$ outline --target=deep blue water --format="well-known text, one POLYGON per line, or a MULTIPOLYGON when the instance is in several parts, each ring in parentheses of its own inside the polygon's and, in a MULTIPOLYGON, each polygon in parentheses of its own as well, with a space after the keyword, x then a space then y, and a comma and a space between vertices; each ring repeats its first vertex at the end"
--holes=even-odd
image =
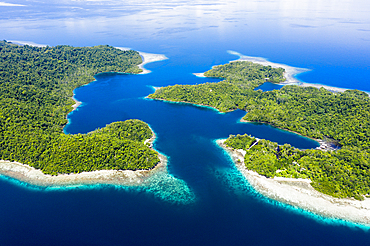
POLYGON ((65 128, 67 134, 85 133, 115 121, 137 118, 147 122, 157 134, 154 147, 169 158, 168 175, 155 176, 150 183, 137 188, 100 185, 63 188, 57 189, 32 187, 4 177, 0 178, 0 245, 234 245, 369 245, 370 231, 346 222, 330 220, 265 198, 254 191, 236 169, 228 156, 213 142, 230 134, 249 134, 302 148, 313 148, 318 145, 312 140, 262 124, 239 123, 239 119, 246 113, 239 110, 224 115, 210 108, 144 99, 154 91, 153 86, 215 82, 219 80, 195 77, 192 73, 203 72, 214 66, 237 58, 226 51, 234 50, 246 55, 264 57, 274 62, 312 69, 297 76, 302 81, 370 91, 370 29, 370 3, 366 1, 299 1, 282 0, 242 1, 212 1, 208 0, 159 2, 138 0, 134 2, 106 1, 49 1, 45 3, 32 1, 11 1, 25 6, 0 6, 0 39, 27 41, 50 45, 67 44, 77 46, 105 44, 148 52, 164 54, 170 59, 145 65, 152 73, 144 75, 98 74, 94 83, 75 89, 75 97, 84 104, 67 116, 70 122, 65 128))
POLYGON ((282 88, 284 86, 276 84, 270 82, 266 82, 261 85, 255 88, 255 90, 261 90, 265 92, 266 91, 278 90, 282 88))

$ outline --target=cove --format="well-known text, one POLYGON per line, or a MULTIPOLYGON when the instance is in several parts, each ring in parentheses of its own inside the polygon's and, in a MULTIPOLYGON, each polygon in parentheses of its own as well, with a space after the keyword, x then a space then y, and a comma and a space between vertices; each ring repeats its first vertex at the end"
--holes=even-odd
POLYGON ((280 85, 269 82, 266 82, 261 85, 255 88, 254 90, 262 90, 264 92, 268 91, 277 90, 281 89, 283 86, 284 85, 280 85))
MULTIPOLYGON (((166 80, 160 81, 146 77, 151 75, 126 75, 110 73, 96 75, 96 80, 85 86, 80 87, 74 90, 76 100, 82 101, 82 105, 68 115, 69 124, 65 128, 65 132, 69 134, 86 133, 94 130, 98 127, 103 127, 111 122, 132 119, 140 119, 150 124, 156 133, 160 135, 164 134, 169 137, 171 132, 176 133, 175 139, 181 140, 184 135, 179 133, 176 129, 180 129, 188 134, 194 134, 212 139, 225 138, 230 134, 249 134, 256 137, 278 142, 280 144, 288 143, 295 147, 304 149, 313 148, 319 146, 317 142, 299 135, 264 124, 256 123, 242 123, 238 121, 247 113, 239 110, 229 113, 220 113, 212 109, 181 103, 177 103, 161 102, 144 98, 153 91, 152 85, 158 86, 158 82, 165 86, 166 80)), ((204 81, 204 78, 193 77, 188 84, 195 84, 204 81)))
MULTIPOLYGON (((83 104, 68 115, 69 123, 64 129, 68 134, 85 133, 115 121, 130 119, 140 119, 148 123, 158 136, 153 147, 169 158, 168 169, 169 173, 173 178, 184 181, 185 185, 174 187, 165 179, 153 179, 153 185, 147 189, 121 187, 106 185, 85 186, 66 189, 49 189, 41 190, 13 181, 0 179, 2 199, 8 201, 0 205, 0 218, 5 224, 18 223, 31 224, 35 221, 48 221, 47 225, 40 223, 36 230, 27 228, 22 234, 24 239, 48 235, 44 241, 58 241, 61 245, 68 242, 71 233, 75 244, 119 245, 123 244, 144 245, 182 245, 197 244, 228 245, 232 243, 240 245, 247 242, 253 245, 260 244, 273 244, 278 237, 281 243, 290 245, 294 242, 301 242, 301 246, 323 242, 317 240, 324 230, 331 243, 341 244, 350 242, 348 236, 358 236, 357 242, 366 242, 366 230, 362 230, 345 221, 327 219, 267 198, 256 192, 236 168, 229 155, 214 143, 216 139, 227 138, 229 134, 250 134, 259 138, 265 138, 282 144, 286 142, 300 148, 315 148, 318 144, 313 140, 263 124, 244 123, 238 122, 245 112, 238 110, 228 113, 219 113, 213 109, 186 104, 149 100, 144 97, 153 92, 153 86, 164 86, 174 82, 173 77, 179 76, 168 70, 163 73, 168 77, 160 77, 155 70, 149 75, 98 74, 95 81, 75 90, 75 98, 83 104), (182 197, 178 190, 187 187, 195 197, 191 203, 178 203, 168 202, 163 197, 182 197), (310 233, 303 231, 296 228, 308 228, 310 233), (66 226, 64 230, 60 230, 60 223, 66 226)), ((182 83, 197 83, 208 82, 203 78, 198 78, 190 74, 184 74, 182 83)), ((5 228, 0 235, 4 235, 14 243, 14 232, 5 228)))
MULTIPOLYGON (((206 108, 146 100, 146 96, 153 92, 152 86, 158 87, 177 84, 192 84, 219 81, 196 77, 191 73, 201 73, 216 65, 224 64, 237 57, 224 51, 234 50, 246 55, 264 57, 271 61, 312 70, 296 76, 303 82, 369 91, 370 37, 369 0, 322 1, 315 3, 308 1, 299 4, 289 0, 271 0, 250 1, 246 0, 224 1, 195 0, 191 1, 61 1, 53 0, 47 1, 17 1, 26 6, 0 6, 2 13, 0 17, 2 39, 31 41, 38 44, 83 46, 108 45, 161 54, 165 54, 170 60, 144 65, 153 73, 144 75, 96 75, 98 81, 75 90, 76 96, 84 104, 68 116, 70 123, 64 130, 70 134, 88 132, 114 121, 132 118, 140 118, 148 123, 158 136, 153 146, 168 157, 169 176, 182 181, 194 195, 195 200, 187 204, 169 202, 158 195, 163 194, 177 198, 177 189, 164 179, 155 179, 152 187, 131 189, 107 185, 41 190, 5 177, 0 177, 0 245, 10 246, 17 245, 115 245, 280 245, 369 245, 370 230, 343 221, 328 219, 264 197, 255 191, 236 168, 229 155, 214 143, 215 139, 225 138, 230 134, 247 133, 269 139, 281 131, 268 126, 238 123, 244 112, 236 111, 225 114, 206 108)), ((284 135, 293 144, 290 135, 284 135)))
MULTIPOLYGON (((144 98, 153 91, 152 85, 165 85, 169 82, 163 77, 153 76, 154 72, 146 75, 127 75, 110 73, 98 74, 95 81, 87 85, 75 89, 75 98, 83 104, 68 115, 69 123, 64 129, 68 134, 86 133, 115 121, 123 121, 129 119, 140 119, 149 124, 156 134, 157 138, 154 144, 154 148, 169 157, 168 169, 170 174, 185 181, 195 192, 204 189, 207 173, 210 169, 212 170, 231 165, 225 163, 222 151, 214 143, 214 139, 226 138, 231 134, 249 134, 259 138, 278 142, 280 144, 288 143, 298 148, 306 149, 315 148, 320 145, 315 141, 287 131, 281 130, 265 124, 255 123, 242 123, 238 121, 247 113, 240 110, 228 113, 220 113, 212 108, 200 107, 183 103, 172 103, 148 99, 144 98)), ((193 76, 189 76, 189 83, 202 83, 206 79, 193 76)))
MULTIPOLYGON (((214 139, 226 138, 231 134, 249 134, 256 137, 278 142, 280 144, 288 143, 298 148, 306 149, 318 147, 318 143, 312 140, 293 133, 275 128, 266 124, 254 123, 243 123, 238 121, 247 113, 239 110, 228 113, 220 113, 212 108, 200 107, 183 103, 172 103, 148 99, 144 98, 153 91, 152 86, 167 85, 168 79, 151 74, 143 75, 126 75, 110 73, 96 75, 96 81, 74 90, 75 98, 84 103, 68 115, 69 123, 65 128, 65 132, 69 134, 85 133, 115 121, 121 121, 129 119, 139 119, 148 123, 155 132, 157 136, 154 146, 157 150, 169 157, 169 172, 175 176, 183 180, 196 191, 201 191, 206 185, 209 170, 215 170, 219 168, 230 167, 230 162, 226 161, 222 150, 214 144, 214 139)), ((206 79, 189 76, 189 83, 202 83, 206 79)), ((172 74, 168 70, 169 78, 172 74)))

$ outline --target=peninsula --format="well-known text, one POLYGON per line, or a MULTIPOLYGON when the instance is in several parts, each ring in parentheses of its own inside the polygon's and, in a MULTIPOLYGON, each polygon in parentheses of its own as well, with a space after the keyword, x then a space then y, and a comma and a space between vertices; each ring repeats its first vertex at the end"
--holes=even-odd
MULTIPOLYGON (((241 135, 229 137, 224 144, 219 144, 231 153, 239 153, 234 160, 249 172, 246 179, 251 180, 250 172, 266 179, 257 178, 249 182, 260 191, 258 181, 269 180, 279 180, 290 179, 290 184, 301 186, 303 182, 295 182, 291 180, 303 180, 304 186, 322 195, 343 202, 337 202, 335 206, 341 206, 345 203, 353 208, 351 200, 362 209, 360 218, 351 211, 344 216, 339 215, 343 212, 336 213, 340 210, 328 209, 332 212, 320 213, 314 203, 306 204, 304 200, 297 201, 287 191, 283 197, 274 192, 274 186, 269 186, 270 191, 261 193, 272 198, 322 214, 366 224, 370 224, 370 208, 369 204, 370 190, 370 99, 367 93, 356 90, 333 90, 333 88, 319 88, 295 85, 287 85, 278 90, 264 92, 254 89, 265 82, 282 83, 290 82, 297 70, 284 68, 267 64, 261 64, 243 60, 238 60, 227 64, 213 67, 210 71, 205 72, 203 76, 210 77, 224 78, 222 82, 193 85, 177 85, 160 88, 147 97, 158 100, 182 102, 211 106, 223 112, 239 109, 247 111, 242 121, 266 123, 279 128, 289 130, 310 138, 323 141, 337 146, 337 150, 330 149, 300 150, 287 144, 282 146, 266 140, 257 140, 250 136, 241 135)), ((311 199, 309 194, 305 199, 311 199)))
POLYGON ((95 74, 114 71, 119 72, 136 74, 143 71, 137 66, 143 62, 142 58, 138 52, 131 50, 123 51, 110 46, 81 47, 61 46, 51 47, 47 46, 39 47, 27 45, 18 45, 5 41, 0 41, 0 48, 0 145, 0 173, 33 184, 41 185, 85 183, 101 181, 105 183, 121 183, 124 176, 131 180, 133 176, 142 177, 146 171, 132 172, 138 170, 150 170, 157 166, 162 160, 162 167, 166 158, 151 148, 151 143, 154 139, 154 134, 147 124, 138 120, 128 120, 124 122, 115 122, 105 127, 86 134, 67 135, 63 133, 63 126, 67 123, 66 116, 72 109, 74 102, 72 98, 74 89, 93 81, 95 74), (117 170, 132 170, 129 172, 117 172, 117 170))

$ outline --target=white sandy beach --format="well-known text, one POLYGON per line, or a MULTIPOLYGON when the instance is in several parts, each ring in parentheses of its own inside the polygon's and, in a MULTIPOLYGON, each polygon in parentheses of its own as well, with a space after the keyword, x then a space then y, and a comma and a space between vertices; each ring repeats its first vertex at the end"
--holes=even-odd
MULTIPOLYGON (((229 62, 244 61, 248 61, 266 66, 270 66, 274 68, 284 68, 285 70, 284 76, 287 80, 278 84, 283 85, 296 85, 304 87, 314 87, 320 89, 320 88, 324 88, 330 91, 335 92, 343 92, 349 89, 343 88, 342 88, 324 85, 320 84, 306 83, 299 80, 294 77, 296 75, 305 72, 310 71, 309 69, 292 67, 288 65, 271 62, 264 58, 258 57, 246 56, 237 52, 233 51, 228 51, 228 53, 239 56, 240 58, 236 60, 231 61, 229 62)), ((202 73, 193 73, 195 76, 200 77, 207 77, 202 73)))
MULTIPOLYGON (((298 68, 282 64, 271 62, 266 59, 261 57, 257 57, 247 56, 237 52, 228 50, 228 53, 241 57, 235 61, 248 61, 260 64, 266 66, 270 66, 274 68, 280 67, 285 69, 284 76, 287 80, 279 84, 284 85, 296 85, 304 87, 311 87, 320 88, 322 87, 330 91, 335 92, 344 92, 347 88, 341 88, 319 84, 308 83, 302 82, 294 77, 297 74, 309 71, 311 70, 303 68, 298 68)), ((140 74, 146 74, 152 72, 143 67, 148 63, 169 59, 165 55, 161 54, 155 54, 143 52, 139 52, 143 59, 143 63, 138 66, 144 71, 140 74)), ((43 44, 39 44, 29 41, 21 41, 9 40, 9 41, 17 44, 34 46, 41 47, 47 46, 43 44)), ((198 77, 205 77, 203 73, 192 73, 198 77)), ((114 47, 123 50, 127 50, 130 48, 120 47, 114 47)))
MULTIPOLYGON (((140 74, 147 74, 151 72, 150 70, 144 68, 145 65, 149 63, 160 61, 168 59, 165 55, 161 54, 148 53, 139 51, 139 53, 141 56, 143 60, 143 61, 139 66, 139 68, 143 70, 140 74)), ((45 47, 48 46, 43 44, 39 44, 29 41, 23 41, 11 40, 7 40, 10 42, 17 44, 24 45, 28 45, 38 47, 45 47)), ((130 50, 130 48, 122 47, 114 47, 116 48, 124 51, 126 50, 130 50)))
MULTIPOLYGON (((337 218, 370 226, 370 199, 359 201, 352 199, 342 199, 334 198, 319 192, 313 189, 310 184, 310 180, 280 178, 269 179, 245 168, 243 150, 232 150, 223 145, 224 140, 218 140, 217 143, 226 150, 231 155, 240 171, 254 188, 263 195, 272 199, 286 203, 329 218, 337 218)), ((74 174, 63 174, 55 176, 43 174, 42 171, 21 163, 0 160, 0 174, 34 185, 41 186, 49 186, 53 187, 92 184, 108 184, 132 186, 139 186, 146 182, 150 182, 150 178, 154 175, 160 173, 168 174, 167 167, 167 158, 159 153, 160 162, 151 170, 139 170, 135 171, 125 170, 104 170, 74 174)), ((323 87, 331 91, 342 92, 346 89, 327 86, 316 84, 303 83, 293 77, 297 74, 308 70, 302 69, 292 67, 282 64, 273 63, 261 58, 246 56, 230 51, 231 54, 239 55, 241 60, 255 62, 264 65, 269 65, 273 67, 283 67, 286 71, 285 76, 287 80, 282 84, 296 84, 302 86, 313 86, 318 88, 323 87)), ((143 63, 139 66, 143 70, 142 74, 151 72, 143 67, 147 63, 169 59, 163 55, 140 52, 143 58, 143 63)), ((14 43, 27 44, 37 46, 45 46, 29 42, 13 41, 14 43)), ((145 142, 151 145, 156 137, 153 133, 153 137, 145 142)), ((76 103, 72 106, 75 110, 81 103, 74 99, 76 103)), ((204 76, 201 72, 195 76, 204 76)))
POLYGON ((193 73, 193 75, 194 75, 201 78, 205 78, 206 76, 205 77, 204 73, 193 73))
POLYGON ((160 61, 168 59, 165 55, 161 54, 156 54, 141 52, 139 52, 143 59, 143 63, 140 64, 139 67, 140 68, 144 71, 140 73, 142 74, 146 74, 152 72, 149 70, 144 68, 145 65, 149 63, 160 61))
MULTIPOLYGON (((168 59, 165 55, 161 54, 148 53, 139 51, 139 53, 141 56, 143 61, 139 66, 139 68, 143 70, 140 74, 147 74, 151 72, 150 70, 144 68, 145 65, 149 63, 160 61, 168 59)), ((121 47, 114 47, 121 50, 129 50, 129 48, 121 47)))
POLYGON ((310 179, 294 179, 277 177, 273 179, 267 178, 245 168, 243 150, 233 150, 227 147, 223 144, 225 139, 222 140, 217 140, 217 144, 227 151, 234 161, 238 169, 246 178, 256 191, 269 198, 288 204, 292 205, 325 217, 340 219, 361 224, 363 225, 370 226, 370 199, 367 198, 363 201, 359 201, 352 199, 341 199, 332 197, 321 193, 312 188, 310 179))
MULTIPOLYGON (((138 67, 144 71, 139 74, 147 74, 151 72, 151 71, 144 68, 144 65, 153 62, 160 61, 168 59, 165 55, 160 54, 156 54, 141 52, 138 53, 142 56, 143 62, 138 67)), ((74 103, 76 104, 72 105, 73 110, 72 111, 77 109, 82 103, 83 102, 78 101, 73 95, 72 99, 76 102, 74 103)), ((120 47, 115 47, 122 50, 128 50, 128 48, 120 47)), ((24 44, 33 45, 33 43, 31 44, 30 42, 26 43, 24 42, 20 44, 24 44)), ((22 41, 16 41, 19 43, 22 41)), ((41 45, 37 45, 41 47, 43 46, 41 45)), ((152 87, 156 89, 158 88, 154 87, 152 87)))
MULTIPOLYGON (((167 158, 163 155, 159 153, 158 158, 159 156, 160 161, 152 170, 138 170, 134 171, 128 170, 102 170, 90 172, 84 172, 77 174, 60 174, 56 176, 53 176, 45 174, 40 170, 18 162, 13 162, 0 160, 0 174, 34 185, 41 186, 65 186, 89 184, 109 184, 135 186, 140 185, 146 179, 152 176, 156 173, 161 172, 167 173, 167 158)), ((155 133, 152 130, 153 136, 149 139, 145 140, 145 143, 149 143, 151 147, 156 137, 155 133)))
POLYGON ((284 76, 287 80, 279 84, 284 85, 296 85, 304 87, 311 87, 320 88, 322 87, 330 91, 337 92, 343 92, 348 89, 330 86, 319 84, 314 84, 302 82, 295 78, 294 76, 300 73, 310 71, 309 69, 292 67, 284 64, 282 64, 271 62, 264 58, 258 57, 246 56, 237 52, 233 51, 228 51, 228 53, 239 56, 240 58, 234 61, 248 61, 266 66, 270 66, 274 68, 278 68, 280 67, 285 69, 285 71, 284 76))
POLYGON ((0 160, 0 174, 37 186, 46 186, 51 187, 83 185, 94 184, 108 184, 132 186, 138 186, 155 173, 160 172, 167 172, 166 163, 167 161, 165 156, 159 155, 161 162, 156 167, 151 170, 138 170, 134 171, 128 170, 104 170, 89 172, 84 172, 77 174, 61 174, 56 176, 46 175, 42 171, 21 163, 0 160))
MULTIPOLYGON (((160 162, 151 170, 138 170, 134 171, 128 170, 120 171, 112 170, 104 170, 89 172, 85 172, 77 174, 65 174, 54 176, 44 174, 39 170, 24 164, 16 162, 12 162, 0 160, 0 174, 31 184, 39 186, 64 186, 88 184, 101 184, 134 185, 138 185, 150 177, 155 173, 160 172, 167 173, 166 165, 167 161, 166 156, 159 154, 160 162)), ((146 64, 152 62, 168 59, 166 56, 159 54, 153 54, 140 52, 140 54, 143 58, 143 62, 139 67, 143 69, 143 73, 149 73, 150 71, 142 67, 146 64)), ((10 42, 22 45, 27 45, 39 47, 45 47, 46 45, 36 43, 28 41, 19 41, 9 40, 10 42)), ((73 97, 71 98, 76 102, 72 107, 74 111, 82 103, 73 97)), ((145 141, 145 143, 149 143, 151 147, 155 137, 153 130, 153 137, 145 141)), ((122 50, 128 50, 125 48, 118 48, 122 50)))
POLYGON ((83 103, 79 101, 73 96, 72 98, 75 102, 76 103, 72 105, 73 110, 72 111, 76 110, 76 109, 83 103))
MULTIPOLYGON (((21 163, 0 160, 0 175, 16 179, 16 180, 40 187, 55 188, 77 187, 84 185, 98 185, 103 184, 116 185, 120 187, 137 187, 150 193, 162 200, 172 203, 179 203, 186 204, 193 203, 196 199, 195 195, 183 180, 174 177, 168 173, 167 164, 168 162, 167 157, 159 153, 158 156, 160 161, 152 170, 103 170, 88 172, 84 172, 77 174, 60 174, 56 176, 46 175, 42 171, 21 163)), ((154 133, 152 138, 145 140, 151 147, 156 137, 154 133)))

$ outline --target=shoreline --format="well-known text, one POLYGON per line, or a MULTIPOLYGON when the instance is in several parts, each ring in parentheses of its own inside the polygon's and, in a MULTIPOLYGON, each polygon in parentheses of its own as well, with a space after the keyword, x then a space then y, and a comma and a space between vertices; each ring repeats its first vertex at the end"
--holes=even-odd
MULTIPOLYGON (((334 147, 333 146, 332 142, 322 139, 317 139, 307 136, 305 136, 300 133, 287 129, 281 128, 274 126, 267 122, 262 122, 250 121, 244 120, 244 116, 238 121, 241 123, 256 123, 265 124, 280 130, 287 131, 312 140, 317 142, 320 145, 314 149, 316 149, 326 151, 331 151, 336 150, 341 147, 339 146, 333 145, 337 147, 336 148, 334 147)), ((302 148, 301 150, 303 150, 302 148)))
POLYGON ((168 168, 169 158, 153 148, 153 144, 156 139, 156 134, 149 125, 153 134, 151 138, 145 140, 144 144, 158 153, 159 161, 152 169, 144 170, 98 170, 87 172, 64 174, 60 174, 56 176, 45 174, 40 170, 23 163, 0 160, 0 177, 6 180, 13 179, 14 181, 23 183, 43 189, 61 189, 81 187, 81 186, 110 185, 120 189, 133 188, 145 191, 152 194, 159 199, 170 203, 183 204, 192 204, 196 199, 195 195, 191 189, 183 180, 174 177, 169 173, 168 168))
POLYGON ((75 174, 60 174, 56 176, 53 176, 45 174, 40 170, 18 162, 13 162, 0 160, 0 174, 29 184, 41 187, 58 187, 62 186, 64 187, 80 185, 109 184, 114 185, 139 186, 146 180, 158 172, 167 172, 167 159, 163 154, 159 154, 160 161, 152 170, 138 170, 134 171, 130 170, 100 170, 75 174))
MULTIPOLYGON (((73 109, 71 112, 76 110, 81 104, 82 106, 82 102, 77 100, 74 96, 76 95, 73 95, 72 98, 74 101, 76 103, 71 106, 73 109)), ((68 117, 67 118, 68 120, 68 117)))
MULTIPOLYGON (((138 74, 146 74, 151 73, 151 71, 144 68, 144 64, 145 65, 152 62, 160 61, 168 59, 165 55, 160 54, 156 54, 141 52, 138 53, 141 55, 143 62, 137 66, 144 71, 138 74)), ((75 96, 75 93, 72 97, 75 103, 71 107, 73 108, 71 112, 76 110, 81 104, 82 106, 82 102, 77 100, 74 96, 75 96)), ((45 47, 45 45, 40 45, 30 42, 16 41, 12 41, 15 43, 25 44, 32 45, 40 47, 45 47)), ((119 47, 114 47, 116 48, 124 51, 125 50, 129 50, 129 48, 119 47)), ((96 81, 95 77, 94 76, 94 80, 85 85, 87 85, 92 82, 96 81)), ((68 114, 66 117, 68 121, 68 114)))
MULTIPOLYGON (((142 52, 138 51, 143 61, 142 63, 137 66, 144 71, 138 74, 146 74, 151 73, 151 71, 147 69, 144 68, 145 65, 149 63, 165 60, 169 59, 169 58, 162 54, 158 54, 142 52)), ((7 40, 10 42, 16 44, 22 45, 26 45, 38 47, 45 47, 48 46, 43 44, 39 44, 29 41, 23 41, 11 40, 7 40)), ((113 47, 115 48, 123 51, 130 50, 130 48, 122 47, 113 47)))
POLYGON ((311 71, 310 69, 300 68, 298 68, 283 64, 271 62, 266 59, 261 57, 257 57, 247 56, 242 54, 235 51, 230 51, 229 49, 228 53, 234 55, 239 56, 239 59, 231 61, 231 62, 240 61, 248 61, 266 66, 270 66, 274 68, 278 68, 280 67, 285 69, 284 77, 286 78, 286 81, 280 83, 277 85, 295 85, 303 87, 314 87, 319 89, 322 87, 330 91, 335 92, 343 92, 350 89, 348 89, 331 86, 320 84, 309 83, 303 82, 294 77, 295 75, 306 72, 311 71))
MULTIPOLYGON (((157 137, 154 131, 150 128, 153 135, 144 141, 145 145, 157 152, 159 160, 153 168, 146 170, 98 170, 78 173, 60 174, 55 176, 44 174, 41 170, 19 162, 13 162, 6 160, 0 160, 0 178, 14 182, 18 182, 37 187, 49 189, 58 189, 71 188, 88 185, 111 185, 126 188, 136 188, 143 189, 148 192, 161 199, 173 203, 192 203, 196 198, 192 191, 183 180, 173 177, 169 172, 167 167, 168 163, 168 157, 153 148, 153 143, 157 137)), ((144 62, 138 66, 144 70, 142 73, 150 73, 143 66, 148 63, 168 59, 165 55, 160 55, 140 52, 144 62)), ((73 94, 71 98, 76 103, 72 105, 72 111, 76 110, 82 103, 76 99, 73 94)), ((46 45, 40 45, 30 42, 25 42, 17 41, 18 44, 37 46, 43 47, 46 45)))
POLYGON ((159 172, 167 172, 167 158, 163 155, 159 153, 160 162, 151 170, 138 170, 134 171, 130 170, 101 170, 89 172, 84 172, 76 174, 60 174, 56 176, 53 176, 45 174, 40 170, 18 162, 13 162, 0 160, 0 174, 29 184, 41 187, 58 187, 62 186, 64 187, 80 185, 109 184, 114 185, 139 186, 147 179, 159 172))
POLYGON ((204 72, 200 73, 191 73, 197 77, 202 78, 207 78, 204 74, 204 72))
MULTIPOLYGON (((161 172, 168 174, 167 167, 167 157, 155 150, 158 154, 160 160, 155 167, 149 170, 99 170, 88 172, 65 174, 60 174, 56 176, 53 176, 42 173, 42 171, 28 165, 17 162, 12 162, 4 160, 0 160, 0 175, 12 178, 22 182, 37 186, 46 187, 72 186, 79 185, 106 184, 133 186, 139 186, 156 173, 161 172)), ((165 56, 160 54, 155 54, 139 52, 143 59, 143 63, 138 66, 144 71, 141 74, 149 73, 152 72, 142 67, 148 63, 169 59, 165 56)), ((27 45, 39 47, 45 47, 48 45, 38 44, 28 41, 19 41, 9 40, 9 42, 22 45, 27 45)), ((83 103, 76 99, 73 94, 72 99, 76 103, 70 106, 73 108, 71 112, 76 110, 83 103)), ((145 140, 144 144, 148 143, 151 149, 156 136, 153 130, 151 129, 153 136, 149 139, 145 140)), ((122 50, 127 50, 127 48, 115 47, 122 50)), ((66 117, 68 121, 68 113, 66 117)))
POLYGON ((143 64, 142 62, 138 67, 144 71, 139 74, 146 74, 151 73, 151 71, 147 69, 144 68, 145 65, 149 63, 165 60, 170 59, 165 56, 166 55, 161 54, 157 54, 142 52, 139 51, 139 54, 142 56, 143 60, 143 64))
MULTIPOLYGON (((175 103, 182 104, 189 104, 193 106, 198 107, 208 108, 218 112, 220 114, 222 114, 230 112, 237 110, 237 109, 232 110, 224 112, 223 112, 212 106, 202 104, 198 104, 190 102, 182 101, 172 101, 164 99, 156 98, 149 98, 148 96, 144 98, 154 100, 163 101, 167 103, 172 103, 177 104, 175 103)), ((152 87, 154 88, 158 88, 154 90, 156 90, 162 87, 152 87)))
POLYGON ((297 179, 277 177, 273 178, 267 178, 255 172, 245 168, 243 150, 234 150, 225 146, 224 144, 225 139, 220 139, 215 141, 221 148, 227 152, 232 159, 238 169, 248 181, 255 190, 266 197, 283 203, 288 204, 327 218, 334 219, 340 219, 346 221, 355 223, 369 227, 370 225, 370 199, 366 197, 364 201, 358 201, 353 199, 343 198, 335 198, 317 191, 310 185, 311 181, 308 179, 297 179))
MULTIPOLYGON (((142 63, 137 66, 144 71, 138 74, 147 74, 152 72, 144 67, 146 64, 159 61, 165 60, 169 59, 169 58, 162 54, 158 54, 142 52, 138 51, 143 61, 142 63)), ((129 48, 121 47, 114 47, 116 48, 124 51, 126 50, 130 50, 129 48)))
MULTIPOLYGON (((48 187, 70 186, 81 185, 104 184, 132 186, 139 186, 156 173, 161 172, 168 174, 167 167, 167 157, 156 150, 155 150, 158 154, 160 160, 153 169, 145 170, 98 170, 87 172, 64 174, 59 174, 55 176, 45 174, 39 169, 37 169, 28 165, 17 162, 12 162, 4 160, 0 160, 0 174, 35 186, 48 187)), ((151 138, 145 140, 144 143, 149 145, 148 147, 152 149, 153 143, 156 139, 156 135, 153 130, 149 127, 153 134, 151 138)))
POLYGON ((286 84, 284 85, 301 83, 301 81, 300 81, 293 76, 304 72, 312 71, 310 69, 300 68, 293 67, 288 65, 276 63, 271 62, 264 58, 258 57, 247 56, 234 51, 228 51, 228 53, 234 55, 239 56, 239 59, 231 61, 231 62, 240 61, 248 61, 266 66, 270 66, 273 68, 284 68, 285 70, 284 76, 287 80, 278 84, 286 84))
MULTIPOLYGON (((208 108, 218 112, 218 113, 222 114, 230 112, 237 110, 238 109, 230 110, 225 112, 221 112, 221 111, 214 107, 209 105, 199 104, 194 103, 185 101, 172 101, 164 99, 158 98, 151 98, 147 96, 145 97, 146 99, 162 101, 169 103, 189 104, 194 106, 199 107, 208 108)), ((154 90, 155 91, 156 91, 161 88, 163 88, 164 87, 159 87, 151 86, 154 90)))

